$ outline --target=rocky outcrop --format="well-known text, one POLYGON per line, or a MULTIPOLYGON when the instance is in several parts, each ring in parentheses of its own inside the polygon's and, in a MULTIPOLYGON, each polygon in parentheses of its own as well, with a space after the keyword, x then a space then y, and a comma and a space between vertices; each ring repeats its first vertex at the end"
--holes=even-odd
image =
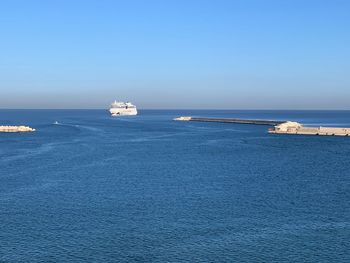
POLYGON ((32 128, 27 126, 0 126, 0 132, 33 132, 36 130, 32 128))

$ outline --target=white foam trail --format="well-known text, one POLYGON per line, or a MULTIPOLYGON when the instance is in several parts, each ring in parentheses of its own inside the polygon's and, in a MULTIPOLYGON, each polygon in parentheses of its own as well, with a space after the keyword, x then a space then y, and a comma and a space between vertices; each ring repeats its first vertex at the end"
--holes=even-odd
POLYGON ((1 159, 1 161, 5 161, 9 162, 14 161, 21 159, 27 158, 46 153, 50 151, 56 147, 57 145, 61 145, 63 143, 48 143, 46 144, 41 145, 37 148, 29 149, 22 150, 21 153, 14 155, 16 156, 12 156, 6 157, 1 159))
POLYGON ((83 129, 96 132, 103 132, 103 130, 101 129, 90 126, 81 125, 77 124, 66 124, 60 123, 56 121, 56 122, 53 123, 53 125, 56 125, 69 127, 81 129, 83 129))

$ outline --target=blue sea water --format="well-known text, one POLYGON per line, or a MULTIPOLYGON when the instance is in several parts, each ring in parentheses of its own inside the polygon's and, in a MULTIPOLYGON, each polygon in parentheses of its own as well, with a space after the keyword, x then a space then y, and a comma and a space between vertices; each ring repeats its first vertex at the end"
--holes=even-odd
POLYGON ((16 134, 0 133, 0 262, 319 262, 350 262, 350 138, 309 136, 269 135, 266 126, 214 123, 176 122, 172 118, 185 115, 290 120, 296 120, 309 125, 350 126, 350 111, 165 111, 141 110, 139 116, 111 118, 105 110, 0 110, 0 124, 25 124, 36 128, 38 132, 16 134))

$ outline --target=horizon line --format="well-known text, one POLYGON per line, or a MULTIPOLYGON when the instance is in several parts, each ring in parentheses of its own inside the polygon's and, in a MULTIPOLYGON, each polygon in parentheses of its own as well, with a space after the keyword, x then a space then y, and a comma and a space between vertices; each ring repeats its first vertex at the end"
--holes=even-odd
MULTIPOLYGON (((350 107, 349 109, 296 109, 265 109, 259 108, 253 109, 255 108, 249 109, 243 109, 235 108, 237 109, 229 108, 231 109, 225 108, 222 109, 214 108, 165 108, 138 108, 138 110, 195 110, 204 110, 211 111, 209 110, 216 111, 226 111, 224 110, 231 111, 283 111, 350 111, 350 107)), ((0 110, 104 110, 108 111, 108 109, 104 108, 0 108, 0 110)))

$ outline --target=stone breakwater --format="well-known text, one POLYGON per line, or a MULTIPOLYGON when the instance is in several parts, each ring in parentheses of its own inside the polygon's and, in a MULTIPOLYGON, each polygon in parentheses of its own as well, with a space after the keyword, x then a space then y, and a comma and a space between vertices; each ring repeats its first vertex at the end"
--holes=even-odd
POLYGON ((27 126, 0 126, 0 132, 33 132, 36 130, 32 128, 27 126))
POLYGON ((301 124, 297 122, 291 122, 289 121, 278 125, 273 128, 269 129, 269 133, 278 134, 284 134, 305 135, 310 135, 331 136, 350 136, 350 128, 328 127, 305 127, 301 124))
POLYGON ((186 121, 205 122, 210 122, 227 123, 246 124, 261 125, 265 125, 274 126, 285 122, 286 121, 272 120, 263 120, 259 119, 257 120, 251 119, 247 119, 227 118, 221 118, 201 117, 197 117, 184 116, 176 118, 173 120, 180 121, 186 121))
POLYGON ((297 122, 286 121, 274 120, 251 120, 243 119, 221 118, 210 118, 196 117, 184 116, 173 119, 179 121, 189 121, 212 122, 234 123, 241 124, 266 125, 270 125, 275 126, 267 131, 272 134, 283 134, 306 135, 334 136, 350 136, 350 128, 328 127, 305 127, 301 124, 297 122))

